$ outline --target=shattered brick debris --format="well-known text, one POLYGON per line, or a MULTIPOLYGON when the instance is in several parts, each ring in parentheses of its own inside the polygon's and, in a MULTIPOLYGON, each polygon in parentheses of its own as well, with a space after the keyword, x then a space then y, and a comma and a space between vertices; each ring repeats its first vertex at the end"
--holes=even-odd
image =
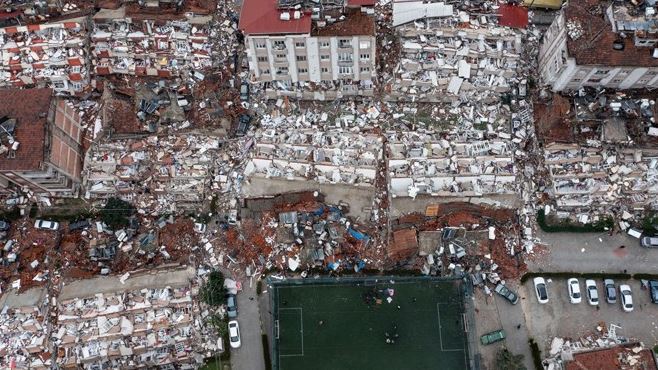
POLYGON ((51 355, 49 351, 49 341, 48 330, 45 313, 41 307, 28 306, 11 308, 6 305, 0 310, 0 364, 3 368, 28 369, 49 369, 52 363, 51 355))

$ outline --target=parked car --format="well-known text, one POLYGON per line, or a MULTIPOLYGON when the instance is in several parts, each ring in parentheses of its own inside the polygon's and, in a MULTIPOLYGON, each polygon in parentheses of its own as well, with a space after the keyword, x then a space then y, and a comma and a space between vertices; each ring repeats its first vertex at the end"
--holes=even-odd
POLYGON ((623 309, 625 312, 629 312, 633 311, 633 302, 631 289, 629 285, 624 284, 619 286, 621 304, 623 309))
POLYGON ((616 303, 617 297, 617 293, 614 281, 611 279, 604 279, 604 288, 606 297, 606 301, 611 304, 612 304, 616 303))
POLYGON ((81 220, 79 221, 73 222, 69 224, 68 229, 69 227, 69 231, 72 231, 84 229, 92 225, 86 220, 81 220))
POLYGON ((544 278, 540 277, 537 277, 533 279, 533 283, 535 288, 536 295, 539 303, 544 304, 548 302, 549 298, 548 298, 546 282, 545 282, 544 278))
POLYGON ((501 329, 482 335, 480 338, 481 344, 484 345, 488 345, 505 339, 506 337, 505 333, 503 329, 501 329))
POLYGON ((249 91, 250 93, 249 84, 245 81, 244 80, 241 84, 240 89, 240 100, 244 102, 248 101, 249 99, 249 91))
POLYGON ((35 222, 34 227, 37 229, 43 229, 48 230, 55 231, 59 229, 59 222, 52 221, 46 220, 41 220, 37 219, 35 222))
POLYGON ((0 231, 8 231, 10 227, 10 223, 6 221, 2 220, 0 220, 0 231))
POLYGON ((238 120, 236 130, 236 136, 240 137, 244 136, 248 132, 250 125, 250 124, 252 117, 247 114, 241 114, 238 118, 238 120))
POLYGON ((502 283, 498 283, 494 290, 495 290, 495 292, 499 294, 513 304, 517 304, 519 299, 517 294, 516 293, 512 291, 503 284, 502 283))
POLYGON ((595 306, 599 304, 599 299, 597 287, 595 281, 591 279, 587 279, 585 282, 586 291, 587 293, 588 303, 591 305, 595 306))
POLYGON ((646 236, 641 239, 641 244, 643 247, 654 248, 658 247, 658 237, 652 237, 646 236))
POLYGON ((230 346, 233 348, 239 348, 241 345, 239 326, 238 322, 235 320, 233 320, 228 322, 229 334, 230 346))
POLYGON ((573 304, 577 304, 581 302, 582 300, 578 279, 574 278, 571 278, 567 280, 568 289, 569 293, 570 301, 573 304))
POLYGON ((198 233, 205 233, 207 229, 207 225, 203 223, 194 223, 194 231, 198 233))
POLYGON ((651 280, 648 282, 649 286, 650 296, 651 300, 654 304, 658 303, 658 281, 655 280, 651 280))
POLYGON ((236 295, 232 294, 227 294, 227 314, 229 318, 233 318, 237 317, 238 313, 237 308, 237 299, 236 295))

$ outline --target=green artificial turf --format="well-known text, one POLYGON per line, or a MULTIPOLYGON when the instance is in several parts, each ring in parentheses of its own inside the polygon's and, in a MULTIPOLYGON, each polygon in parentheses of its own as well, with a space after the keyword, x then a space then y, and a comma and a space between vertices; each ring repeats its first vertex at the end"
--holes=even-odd
POLYGON ((468 357, 462 312, 464 312, 460 281, 445 281, 407 278, 403 281, 380 280, 374 286, 372 282, 315 283, 296 285, 274 285, 274 299, 275 331, 274 368, 279 370, 394 369, 467 369, 468 357), (369 306, 364 298, 365 294, 374 290, 383 302, 369 306), (385 300, 387 288, 395 289, 391 304, 385 300), (387 331, 394 344, 385 343, 387 331))

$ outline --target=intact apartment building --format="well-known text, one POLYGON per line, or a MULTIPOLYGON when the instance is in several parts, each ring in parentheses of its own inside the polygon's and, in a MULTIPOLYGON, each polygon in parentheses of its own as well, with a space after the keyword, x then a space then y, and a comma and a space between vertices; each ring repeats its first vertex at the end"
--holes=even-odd
POLYGON ((574 90, 585 86, 621 89, 658 88, 658 19, 655 1, 642 2, 642 5, 635 5, 631 2, 600 2, 594 2, 587 0, 571 0, 555 19, 545 34, 539 53, 539 70, 542 81, 555 91, 574 90))
POLYGON ((16 188, 29 190, 37 194, 57 196, 75 196, 79 188, 83 159, 82 136, 83 132, 78 112, 63 99, 55 98, 52 89, 0 89, 0 192, 10 193, 16 188))
POLYGON ((304 99, 328 100, 352 95, 373 96, 373 81, 376 75, 376 45, 373 0, 341 0, 334 2, 326 2, 274 0, 246 0, 243 4, 239 26, 245 37, 245 44, 253 82, 262 84, 268 97, 293 96, 304 99))

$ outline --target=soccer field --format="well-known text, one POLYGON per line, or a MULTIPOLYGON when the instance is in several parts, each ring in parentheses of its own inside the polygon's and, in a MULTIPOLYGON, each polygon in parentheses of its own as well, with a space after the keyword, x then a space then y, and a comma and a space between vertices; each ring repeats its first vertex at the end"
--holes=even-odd
POLYGON ((464 320, 464 308, 460 281, 450 281, 425 279, 371 281, 320 283, 312 281, 301 284, 273 283, 274 345, 274 368, 279 370, 338 369, 452 369, 459 370, 468 368, 467 326, 464 320), (392 301, 386 302, 389 295, 392 301))

